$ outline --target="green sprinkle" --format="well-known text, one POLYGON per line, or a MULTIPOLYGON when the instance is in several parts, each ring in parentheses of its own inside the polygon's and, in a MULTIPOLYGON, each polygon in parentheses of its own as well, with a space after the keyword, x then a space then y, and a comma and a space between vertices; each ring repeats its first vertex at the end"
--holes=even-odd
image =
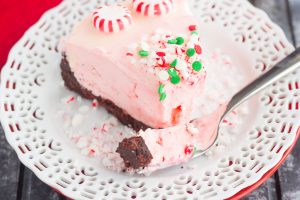
POLYGON ((200 71, 202 68, 202 63, 199 61, 195 61, 194 63, 193 61, 192 68, 196 71, 200 71))
POLYGON ((158 93, 161 94, 163 93, 164 85, 162 84, 160 84, 158 89, 158 93))
POLYGON ((164 89, 164 85, 162 84, 160 84, 158 90, 158 92, 160 96, 160 101, 163 101, 166 97, 166 93, 162 90, 164 89))
POLYGON ((192 57, 196 52, 194 48, 189 48, 186 53, 188 55, 186 56, 192 57))
POLYGON ((138 52, 141 57, 147 57, 149 54, 149 52, 144 50, 141 50, 138 52))
POLYGON ((170 78, 172 79, 170 80, 172 84, 178 84, 180 81, 180 77, 177 75, 170 78))
POLYGON ((177 65, 177 61, 179 60, 176 59, 171 63, 170 64, 171 67, 175 67, 177 65))
POLYGON ((166 97, 166 93, 161 93, 160 96, 160 101, 163 101, 166 97))
POLYGON ((173 68, 169 68, 168 70, 168 74, 172 77, 178 76, 178 75, 177 71, 173 68))
POLYGON ((184 42, 184 38, 182 37, 178 37, 176 38, 177 42, 176 44, 178 45, 182 45, 184 42))
POLYGON ((177 39, 171 39, 167 41, 169 44, 177 44, 177 39))
POLYGON ((196 30, 192 31, 191 32, 192 36, 193 34, 198 35, 198 31, 196 30))

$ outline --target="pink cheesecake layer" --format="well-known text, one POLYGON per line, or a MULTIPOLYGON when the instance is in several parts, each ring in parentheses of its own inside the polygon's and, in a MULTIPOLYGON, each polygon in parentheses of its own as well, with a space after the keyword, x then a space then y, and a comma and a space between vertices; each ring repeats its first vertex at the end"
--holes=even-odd
POLYGON ((70 35, 64 42, 64 50, 72 71, 80 84, 89 90, 95 95, 110 100, 134 118, 154 128, 158 128, 169 127, 178 124, 183 124, 189 121, 190 114, 194 106, 194 98, 195 94, 200 94, 204 87, 205 73, 199 73, 198 77, 193 83, 182 81, 178 85, 166 84, 164 89, 168 96, 164 101, 160 101, 157 90, 160 84, 159 78, 154 74, 146 70, 145 67, 130 63, 126 56, 128 46, 135 43, 145 36, 151 34, 158 29, 166 30, 174 35, 186 34, 190 34, 188 29, 189 25, 197 23, 187 10, 184 1, 179 0, 174 3, 174 11, 167 15, 160 17, 146 17, 139 15, 133 14, 133 24, 127 30, 117 33, 109 34, 98 31, 93 27, 92 20, 92 16, 88 16, 80 23, 76 26, 70 35))

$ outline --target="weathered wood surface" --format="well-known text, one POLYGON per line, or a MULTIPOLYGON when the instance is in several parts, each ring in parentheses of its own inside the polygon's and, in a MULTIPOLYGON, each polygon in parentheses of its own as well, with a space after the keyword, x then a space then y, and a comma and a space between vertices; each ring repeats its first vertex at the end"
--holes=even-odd
POLYGON ((61 200, 66 199, 61 195, 55 192, 47 185, 38 179, 29 169, 25 169, 24 172, 24 177, 22 186, 22 196, 21 200, 61 200))
POLYGON ((7 142, 3 131, 2 126, 0 126, 0 200, 13 200, 17 199, 18 192, 19 170, 20 163, 15 153, 7 142))
MULTIPOLYGON (((0 200, 65 200, 67 199, 53 191, 50 187, 43 183, 29 170, 20 164, 15 153, 5 139, 2 128, 0 126, 0 200)), ((256 190, 242 200, 296 200, 300 199, 300 170, 298 169, 300 165, 300 144, 299 141, 294 150, 287 160, 274 176, 256 190)), ((283 29, 286 34, 288 39, 296 46, 300 46, 300 0, 250 0, 254 5, 266 11, 272 20, 278 24, 283 29)))
POLYGON ((291 25, 293 29, 293 37, 294 41, 293 41, 295 46, 298 47, 300 46, 300 1, 298 0, 289 0, 289 4, 288 4, 290 13, 291 25))
POLYGON ((274 176, 273 176, 270 178, 263 184, 257 189, 250 194, 243 198, 242 200, 279 200, 278 195, 277 197, 276 186, 276 180, 274 176))

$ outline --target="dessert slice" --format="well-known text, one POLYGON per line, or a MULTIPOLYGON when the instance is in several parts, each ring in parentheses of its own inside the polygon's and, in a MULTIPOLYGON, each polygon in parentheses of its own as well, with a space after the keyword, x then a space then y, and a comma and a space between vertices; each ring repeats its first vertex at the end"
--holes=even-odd
POLYGON ((117 150, 124 162, 126 167, 130 169, 135 169, 140 173, 150 173, 158 169, 186 162, 190 159, 197 150, 206 150, 213 142, 216 135, 217 124, 226 108, 225 105, 220 105, 217 110, 209 115, 201 117, 183 125, 179 125, 163 129, 148 129, 145 131, 141 130, 137 136, 126 138, 121 142, 120 142, 117 150))
MULTIPOLYGON (((72 32, 64 42, 63 59, 61 63, 62 73, 66 86, 87 98, 96 99, 110 112, 116 116, 123 124, 131 126, 136 130, 150 128, 164 128, 187 123, 190 119, 190 115, 194 105, 194 97, 203 91, 206 73, 202 63, 202 51, 195 20, 187 10, 184 0, 173 1, 169 0, 144 1, 138 0, 126 5, 112 5, 99 7, 92 15, 88 16, 74 28, 72 32)), ((133 145, 140 144, 139 140, 133 145)))

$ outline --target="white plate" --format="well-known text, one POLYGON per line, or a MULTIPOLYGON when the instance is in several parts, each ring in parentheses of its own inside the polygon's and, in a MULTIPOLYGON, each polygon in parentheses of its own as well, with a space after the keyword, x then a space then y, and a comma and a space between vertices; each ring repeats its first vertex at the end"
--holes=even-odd
MULTIPOLYGON (((164 170, 148 177, 130 176, 105 169, 89 158, 82 156, 71 141, 62 132, 61 123, 55 120, 56 113, 55 108, 60 99, 61 92, 59 70, 60 54, 57 46, 60 38, 68 34, 74 24, 103 1, 66 0, 57 7, 46 13, 37 24, 31 27, 11 51, 7 62, 3 69, 1 76, 1 90, 0 97, 1 121, 8 140, 17 153, 21 161, 28 167, 44 182, 71 198, 76 199, 126 199, 130 198, 143 199, 222 199, 230 197, 242 189, 256 182, 269 170, 278 163, 286 149, 294 142, 300 119, 299 104, 300 71, 296 72, 277 83, 252 100, 251 106, 257 107, 243 120, 249 123, 238 134, 234 144, 226 149, 223 154, 217 156, 210 160, 206 158, 200 158, 191 162, 196 165, 195 169, 175 167, 169 170, 164 170)), ((189 1, 197 18, 208 26, 223 27, 222 30, 247 51, 251 51, 249 60, 254 60, 255 64, 249 65, 248 60, 245 64, 260 74, 293 50, 280 29, 262 12, 253 7, 245 0, 195 0, 189 1)), ((234 51, 228 53, 234 54, 234 51)))

